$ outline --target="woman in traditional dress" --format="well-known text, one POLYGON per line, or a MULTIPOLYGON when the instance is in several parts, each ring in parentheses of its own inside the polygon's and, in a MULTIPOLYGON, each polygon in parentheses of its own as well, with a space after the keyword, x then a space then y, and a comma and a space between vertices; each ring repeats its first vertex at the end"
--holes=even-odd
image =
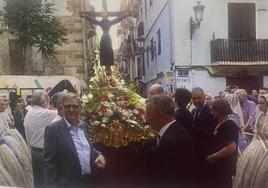
POLYGON ((249 142, 247 138, 243 132, 242 130, 244 126, 244 124, 242 112, 238 96, 234 94, 227 94, 226 93, 225 98, 231 106, 232 112, 233 113, 229 114, 229 119, 235 122, 236 124, 239 128, 240 129, 239 134, 238 146, 239 154, 242 154, 245 149, 249 144, 249 142))
POLYGON ((10 186, 15 187, 16 185, 14 181, 7 171, 6 170, 2 165, 0 162, 0 185, 3 186, 10 186))
POLYGON ((207 187, 228 188, 232 188, 232 178, 235 174, 237 158, 237 154, 238 136, 239 129, 235 123, 231 120, 229 120, 228 115, 232 113, 231 107, 228 102, 224 99, 215 99, 212 104, 212 113, 214 117, 218 120, 218 124, 214 131, 213 135, 210 141, 208 148, 208 155, 207 159, 208 163, 207 167, 208 177, 207 181, 208 183, 207 187))
POLYGON ((259 106, 260 114, 257 120, 254 131, 256 135, 253 140, 243 153, 238 162, 237 169, 237 173, 234 181, 233 188, 244 188, 253 187, 251 188, 260 187, 268 187, 268 181, 267 177, 268 173, 268 165, 267 167, 268 157, 267 151, 268 143, 267 139, 268 137, 268 126, 267 99, 261 95, 258 100, 259 106))
POLYGON ((33 186, 33 179, 32 164, 31 160, 27 151, 25 151, 21 145, 15 139, 8 135, 7 135, 2 138, 3 143, 5 143, 12 151, 18 160, 21 166, 26 177, 27 182, 27 188, 32 188, 33 186))
POLYGON ((17 187, 29 187, 28 181, 26 176, 18 160, 18 159, 9 147, 3 142, 0 145, 0 162, 9 174, 13 179, 17 187))

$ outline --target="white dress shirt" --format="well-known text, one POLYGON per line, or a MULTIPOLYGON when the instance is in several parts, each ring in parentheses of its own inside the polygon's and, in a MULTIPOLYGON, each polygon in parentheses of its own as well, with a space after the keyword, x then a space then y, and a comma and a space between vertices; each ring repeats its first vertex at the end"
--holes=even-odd
POLYGON ((168 123, 160 129, 159 134, 160 138, 158 140, 157 144, 159 144, 159 142, 166 131, 170 126, 172 124, 177 120, 174 120, 168 123))
POLYGON ((34 147, 39 148, 43 148, 44 142, 44 131, 47 125, 49 125, 56 116, 57 115, 57 111, 53 110, 49 110, 41 107, 39 106, 33 106, 31 110, 27 112, 26 117, 25 115, 24 123, 26 138, 28 145, 34 147))
POLYGON ((32 108, 32 106, 28 105, 24 108, 28 111, 30 111, 32 108))
POLYGON ((83 175, 87 175, 91 173, 90 158, 91 151, 90 145, 85 135, 84 130, 81 126, 82 126, 82 123, 80 122, 77 127, 73 126, 64 118, 75 146, 78 156, 80 165, 81 167, 81 174, 83 175))

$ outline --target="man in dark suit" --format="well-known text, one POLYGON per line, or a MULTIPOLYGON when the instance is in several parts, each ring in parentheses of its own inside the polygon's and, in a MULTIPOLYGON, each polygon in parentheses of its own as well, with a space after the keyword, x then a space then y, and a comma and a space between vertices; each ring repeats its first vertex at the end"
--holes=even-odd
POLYGON ((177 122, 181 125, 182 125, 191 135, 193 131, 192 128, 192 115, 190 111, 186 108, 190 101, 192 96, 190 91, 184 88, 179 88, 177 89, 176 90, 174 96, 177 107, 175 111, 175 118, 177 122))
MULTIPOLYGON (((197 87, 192 90, 192 101, 196 108, 192 111, 193 120, 192 124, 193 128, 193 135, 195 142, 196 149, 199 168, 200 169, 202 170, 204 165, 207 152, 207 147, 209 140, 213 133, 213 132, 217 125, 217 121, 212 115, 210 107, 205 103, 205 94, 202 88, 197 87)), ((200 177, 202 174, 202 172, 200 172, 200 177)))
POLYGON ((177 186, 185 187, 190 181, 193 162, 194 155, 193 142, 188 132, 181 126, 177 125, 176 121, 174 117, 174 106, 172 100, 168 97, 164 95, 156 95, 148 99, 146 107, 147 120, 150 125, 159 133, 159 138, 158 142, 157 147, 147 152, 147 165, 149 176, 151 180, 153 187, 179 187, 177 186))
POLYGON ((62 106, 64 118, 49 125, 45 130, 44 153, 43 157, 44 161, 44 171, 46 187, 78 187, 76 188, 85 187, 91 187, 93 183, 92 175, 96 168, 104 168, 106 164, 104 157, 99 152, 94 149, 92 145, 84 124, 78 119, 81 112, 81 103, 79 98, 74 94, 69 93, 64 95, 62 101, 62 106))

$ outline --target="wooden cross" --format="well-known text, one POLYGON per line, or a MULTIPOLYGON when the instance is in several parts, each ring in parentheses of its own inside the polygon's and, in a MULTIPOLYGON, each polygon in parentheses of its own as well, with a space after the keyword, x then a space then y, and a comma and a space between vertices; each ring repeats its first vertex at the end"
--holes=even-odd
POLYGON ((108 15, 108 17, 115 17, 120 16, 128 11, 114 11, 108 12, 107 6, 107 2, 106 0, 102 0, 102 5, 104 12, 94 12, 84 11, 80 11, 80 16, 81 18, 85 18, 87 16, 98 17, 102 17, 102 16, 105 11, 108 15))
POLYGON ((106 74, 107 76, 112 75, 111 66, 115 65, 114 64, 114 59, 110 60, 113 55, 112 46, 109 31, 111 26, 120 22, 125 18, 131 15, 129 11, 122 11, 108 12, 107 9, 107 4, 106 0, 102 0, 102 6, 104 11, 102 12, 97 12, 91 11, 93 12, 81 11, 80 13, 80 17, 84 18, 88 21, 92 23, 101 27, 103 31, 103 34, 101 38, 100 45, 100 64, 106 68, 106 74), (117 17, 112 20, 110 20, 106 17, 117 17), (97 20, 96 17, 102 17, 101 21, 97 20))
POLYGON ((107 12, 108 12, 107 9, 107 1, 106 0, 102 0, 102 6, 104 11, 107 12))

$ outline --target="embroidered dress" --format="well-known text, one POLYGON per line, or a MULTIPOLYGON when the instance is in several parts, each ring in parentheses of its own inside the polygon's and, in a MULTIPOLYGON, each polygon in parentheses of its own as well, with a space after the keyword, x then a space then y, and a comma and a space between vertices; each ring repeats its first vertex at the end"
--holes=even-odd
POLYGON ((246 149, 240 158, 237 165, 237 172, 233 182, 233 188, 251 188, 268 187, 268 181, 267 177, 268 173, 268 164, 267 166, 268 160, 267 148, 268 144, 267 138, 268 128, 268 114, 267 113, 261 121, 263 121, 264 122, 262 126, 256 128, 255 130, 257 130, 257 134, 254 138, 253 140, 250 144, 246 149))

